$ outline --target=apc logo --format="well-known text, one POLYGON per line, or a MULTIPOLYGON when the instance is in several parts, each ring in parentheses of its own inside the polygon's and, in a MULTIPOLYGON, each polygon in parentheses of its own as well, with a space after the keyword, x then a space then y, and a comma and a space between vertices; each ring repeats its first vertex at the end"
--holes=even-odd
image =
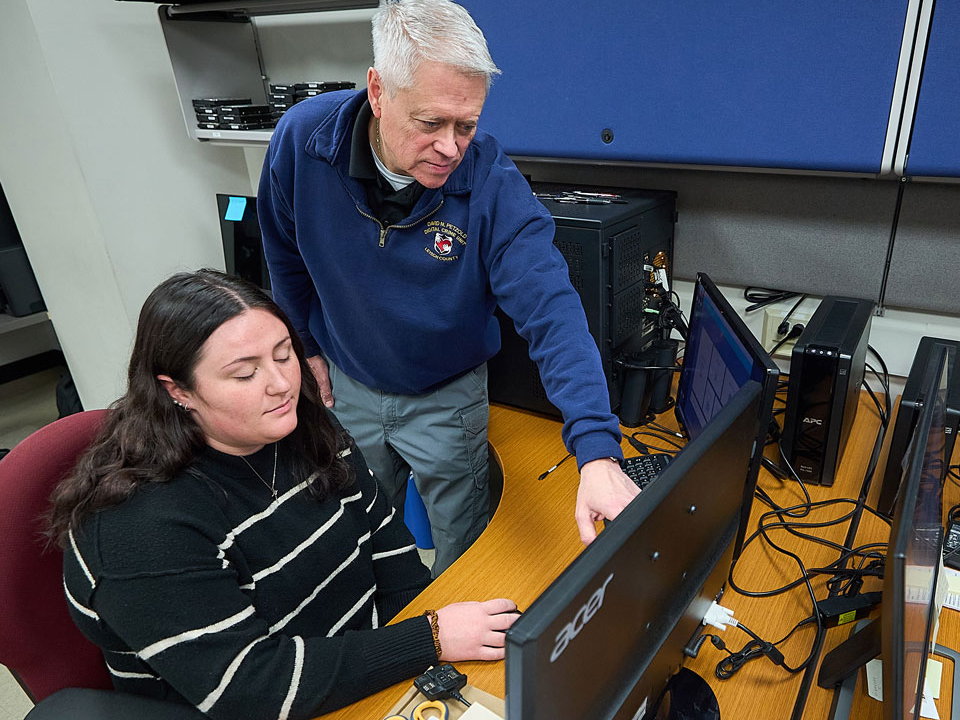
POLYGON ((577 612, 571 622, 567 623, 556 637, 556 644, 550 656, 551 663, 557 660, 565 650, 570 641, 574 639, 602 606, 607 585, 614 577, 612 572, 603 583, 577 612))
POLYGON ((805 417, 802 422, 805 424, 814 424, 820 426, 823 424, 823 420, 821 419, 809 417, 805 417))

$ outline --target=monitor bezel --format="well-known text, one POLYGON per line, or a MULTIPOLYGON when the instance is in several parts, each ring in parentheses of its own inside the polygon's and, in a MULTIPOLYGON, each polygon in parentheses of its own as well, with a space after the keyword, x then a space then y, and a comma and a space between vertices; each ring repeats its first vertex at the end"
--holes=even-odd
MULTIPOLYGON (((922 402, 912 436, 911 457, 902 479, 894 513, 885 564, 884 603, 881 634, 882 644, 885 720, 903 720, 905 656, 905 596, 904 591, 906 552, 914 529, 913 520, 924 474, 928 443, 939 404, 941 412, 945 414, 945 404, 937 403, 941 381, 948 352, 945 346, 937 346, 932 364, 928 368, 921 391, 922 402)), ((914 704, 914 717, 918 717, 927 662, 921 662, 916 686, 914 704)), ((931 597, 927 613, 924 644, 930 643, 934 618, 935 598, 931 597)), ((940 524, 940 555, 942 558, 942 490, 944 475, 943 471, 937 484, 940 524)), ((938 579, 940 562, 934 564, 933 588, 935 592, 938 579)), ((941 456, 941 465, 945 470, 946 464, 941 456)))

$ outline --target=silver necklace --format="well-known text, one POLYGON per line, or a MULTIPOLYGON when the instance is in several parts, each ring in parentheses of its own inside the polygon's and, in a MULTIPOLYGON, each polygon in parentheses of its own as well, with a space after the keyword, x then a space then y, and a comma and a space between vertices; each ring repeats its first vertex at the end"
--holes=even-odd
POLYGON ((241 456, 241 458, 264 485, 271 491, 273 499, 277 501, 278 495, 276 488, 276 476, 278 452, 278 444, 275 442, 275 453, 273 471, 271 483, 268 484, 252 465, 247 461, 246 457, 241 456))

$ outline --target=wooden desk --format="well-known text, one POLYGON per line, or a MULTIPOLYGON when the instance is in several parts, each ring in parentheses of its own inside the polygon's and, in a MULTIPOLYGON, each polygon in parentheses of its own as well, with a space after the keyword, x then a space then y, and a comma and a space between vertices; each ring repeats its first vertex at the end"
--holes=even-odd
MULTIPOLYGON (((498 406, 491 406, 489 437, 503 472, 504 484, 501 502, 487 529, 467 552, 398 616, 400 620, 455 601, 510 597, 524 610, 582 550, 573 516, 579 478, 574 461, 568 461, 541 482, 536 477, 565 457, 558 423, 533 414, 498 406)), ((706 642, 698 658, 687 665, 709 681, 718 697, 723 717, 789 718, 801 679, 762 659, 747 664, 734 678, 722 682, 713 676, 714 667, 724 654, 706 642)), ((766 640, 777 640, 811 611, 807 590, 801 587, 773 598, 753 599, 728 590, 723 602, 744 623, 766 640)), ((857 496, 880 420, 872 403, 864 393, 842 467, 833 488, 810 487, 812 500, 857 496)), ((744 554, 733 577, 744 589, 761 590, 781 586, 799 576, 795 563, 755 542, 744 554)), ((405 681, 323 718, 376 720, 382 718, 411 684, 405 681)), ((499 697, 505 696, 503 663, 456 663, 471 684, 499 697)), ((783 506, 804 501, 799 489, 761 470, 760 484, 783 506)), ((799 630, 783 647, 787 663, 796 667, 808 654, 816 630, 811 627, 799 630)), ((803 718, 809 720, 827 718, 832 694, 813 684, 803 718)), ((791 544, 809 567, 822 566, 836 559, 836 552, 821 546, 797 547, 795 537, 791 544)), ((856 542, 886 541, 889 530, 884 524, 866 515, 856 542)), ((960 622, 949 609, 941 617, 940 642, 955 647, 960 636, 960 622)), ((853 708, 856 720, 882 717, 881 705, 865 697, 853 708)), ((749 638, 735 628, 723 634, 730 647, 738 650, 749 638)), ((828 631, 824 653, 844 639, 849 632, 843 628, 828 631)), ((848 528, 844 524, 819 533, 841 543, 848 528)), ((750 531, 766 507, 754 502, 750 531)), ((948 706, 949 690, 944 687, 939 704, 943 712, 948 706)), ((813 582, 819 598, 823 596, 824 578, 813 582)), ((638 454, 624 440, 625 455, 638 454)), ((879 488, 870 493, 874 503, 879 488)), ((958 501, 945 499, 945 507, 958 501)))

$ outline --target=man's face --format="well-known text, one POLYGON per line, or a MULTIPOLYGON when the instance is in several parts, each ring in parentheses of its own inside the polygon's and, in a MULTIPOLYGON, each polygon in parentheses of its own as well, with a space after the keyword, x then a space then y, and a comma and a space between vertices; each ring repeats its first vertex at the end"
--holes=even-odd
POLYGON ((415 73, 413 86, 395 90, 392 96, 385 93, 379 74, 373 67, 368 72, 368 95, 373 113, 379 120, 380 145, 377 149, 375 133, 370 138, 386 167, 393 172, 413 177, 428 189, 440 187, 461 162, 467 147, 473 138, 486 95, 485 77, 465 75, 452 66, 425 61, 415 73))

